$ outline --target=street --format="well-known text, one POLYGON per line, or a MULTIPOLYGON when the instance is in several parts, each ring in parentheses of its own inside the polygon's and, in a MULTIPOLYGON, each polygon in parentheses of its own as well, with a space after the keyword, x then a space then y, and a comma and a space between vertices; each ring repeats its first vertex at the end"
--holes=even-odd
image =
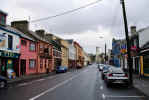
POLYGON ((4 89, 0 90, 0 100, 148 100, 146 96, 138 91, 137 89, 133 88, 121 87, 115 86, 108 88, 106 86, 103 80, 101 80, 101 76, 100 73, 97 68, 96 64, 94 64, 92 65, 87 67, 79 70, 77 71, 64 73, 62 74, 57 74, 53 76, 47 77, 29 82, 25 83, 21 83, 14 86, 10 86, 8 89, 4 89))

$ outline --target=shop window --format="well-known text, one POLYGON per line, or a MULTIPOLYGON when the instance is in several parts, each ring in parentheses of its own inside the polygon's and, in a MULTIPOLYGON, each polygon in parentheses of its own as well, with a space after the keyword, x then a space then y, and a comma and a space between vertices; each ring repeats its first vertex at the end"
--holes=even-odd
POLYGON ((30 59, 29 62, 29 68, 33 69, 34 68, 36 67, 36 60, 32 59, 30 59))
POLYGON ((25 46, 27 45, 27 44, 26 40, 21 40, 21 44, 25 46))
POLYGON ((32 43, 31 41, 30 46, 30 51, 35 51, 36 49, 35 43, 32 43))
POLYGON ((10 35, 8 35, 8 49, 11 50, 12 50, 13 46, 13 37, 10 35))

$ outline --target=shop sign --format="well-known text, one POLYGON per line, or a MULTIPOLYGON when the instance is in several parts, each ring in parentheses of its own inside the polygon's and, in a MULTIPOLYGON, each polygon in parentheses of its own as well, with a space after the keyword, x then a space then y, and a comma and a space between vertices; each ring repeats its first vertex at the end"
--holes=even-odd
POLYGON ((10 52, 4 51, 0 51, 0 56, 3 57, 18 58, 19 58, 19 55, 21 54, 10 52))
POLYGON ((0 48, 5 47, 6 42, 6 38, 8 38, 4 35, 6 34, 0 34, 0 48))

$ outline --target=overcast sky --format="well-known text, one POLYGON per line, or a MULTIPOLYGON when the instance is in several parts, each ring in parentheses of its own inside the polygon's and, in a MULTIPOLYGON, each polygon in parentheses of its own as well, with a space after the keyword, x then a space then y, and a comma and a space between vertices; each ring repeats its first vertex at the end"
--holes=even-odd
MULTIPOLYGON (((89 7, 70 14, 43 21, 35 23, 30 23, 30 29, 33 30, 40 29, 44 29, 48 32, 50 32, 65 39, 73 39, 78 42, 79 42, 86 52, 91 53, 95 53, 96 46, 102 47, 101 48, 101 50, 104 51, 104 44, 107 43, 109 49, 112 45, 111 41, 113 37, 120 39, 120 38, 124 38, 124 29, 121 5, 120 4, 120 0, 101 0, 100 2, 89 7), (103 36, 105 38, 100 39, 99 36, 103 36)), ((1 4, 0 9, 8 13, 8 19, 7 21, 9 25, 11 21, 18 20, 34 20, 45 17, 51 16, 70 10, 74 9, 92 2, 97 1, 95 0, 1 0, 1 4)), ((136 25, 138 30, 141 28, 147 27, 149 24, 148 25, 149 19, 149 12, 148 14, 149 6, 149 0, 125 0, 126 2, 126 8, 128 20, 129 27, 132 25, 136 25)))

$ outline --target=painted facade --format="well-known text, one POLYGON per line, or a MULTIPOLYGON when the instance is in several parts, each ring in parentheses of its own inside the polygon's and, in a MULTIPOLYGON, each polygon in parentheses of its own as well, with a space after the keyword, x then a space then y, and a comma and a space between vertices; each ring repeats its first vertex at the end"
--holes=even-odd
POLYGON ((21 45, 20 54, 21 52, 20 61, 20 73, 21 77, 23 75, 36 74, 37 72, 37 43, 35 41, 28 39, 22 37, 21 40, 21 45))
POLYGON ((83 50, 81 46, 76 42, 74 42, 74 45, 76 49, 76 67, 78 68, 82 68, 84 66, 84 62, 83 51, 82 53, 83 50))
MULTIPOLYGON (((19 65, 20 49, 20 35, 16 32, 13 30, 12 30, 10 26, 6 25, 6 20, 7 14, 1 11, 0 12, 0 74, 4 76, 8 77, 7 71, 8 73, 8 70, 13 70, 15 75, 13 76, 19 76, 19 65)), ((13 78, 11 77, 9 77, 9 78, 13 78)))
POLYGON ((76 68, 76 48, 74 46, 74 41, 72 40, 67 40, 69 44, 68 49, 69 47, 69 57, 68 60, 69 58, 68 64, 69 62, 69 67, 72 68, 76 68))
POLYGON ((68 56, 69 50, 68 45, 69 45, 67 41, 63 40, 61 40, 61 42, 62 48, 61 46, 62 54, 62 61, 61 65, 64 66, 69 67, 68 64, 68 56))

